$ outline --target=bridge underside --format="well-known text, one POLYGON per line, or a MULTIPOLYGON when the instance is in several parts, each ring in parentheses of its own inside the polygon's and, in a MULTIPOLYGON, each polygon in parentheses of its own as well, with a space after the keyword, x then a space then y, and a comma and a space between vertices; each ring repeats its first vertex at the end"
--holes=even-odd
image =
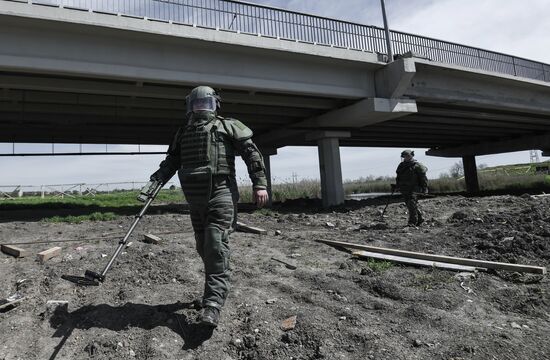
MULTIPOLYGON (((0 142, 131 144, 167 144, 176 128, 185 122, 185 97, 192 87, 80 78, 62 78, 55 76, 8 73, 0 73, 0 142)), ((539 135, 550 130, 550 121, 548 115, 453 104, 420 99, 415 100, 419 112, 358 128, 342 126, 321 127, 304 125, 305 120, 351 104, 354 100, 260 92, 252 93, 245 90, 222 90, 223 102, 221 112, 223 116, 238 118, 250 126, 261 144, 273 148, 291 145, 316 145, 316 141, 305 136, 312 131, 337 129, 351 132, 349 137, 340 138, 340 146, 373 147, 414 147, 439 149, 539 135), (281 137, 271 137, 272 132, 284 131, 281 137)))

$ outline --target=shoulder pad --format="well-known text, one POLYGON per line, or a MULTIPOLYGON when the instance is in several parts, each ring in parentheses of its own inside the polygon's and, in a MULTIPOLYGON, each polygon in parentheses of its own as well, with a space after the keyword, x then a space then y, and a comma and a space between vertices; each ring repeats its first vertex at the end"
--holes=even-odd
POLYGON ((426 170, 428 170, 426 166, 421 163, 418 162, 416 166, 421 170, 419 171, 426 172, 428 171, 426 170))
POLYGON ((251 138, 253 134, 252 130, 245 125, 237 119, 227 118, 222 118, 220 119, 227 134, 236 140, 246 140, 251 138))

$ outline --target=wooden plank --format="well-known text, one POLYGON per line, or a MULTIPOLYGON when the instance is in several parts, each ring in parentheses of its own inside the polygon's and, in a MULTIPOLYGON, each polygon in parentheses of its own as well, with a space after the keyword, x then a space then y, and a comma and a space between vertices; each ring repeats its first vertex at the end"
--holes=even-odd
POLYGON ((267 230, 251 226, 245 224, 240 222, 237 222, 236 230, 239 231, 265 235, 266 233, 267 235, 267 230))
POLYGON ((364 250, 379 253, 406 257, 425 260, 442 262, 468 266, 481 267, 483 268, 521 272, 525 272, 539 274, 546 274, 546 268, 544 267, 505 263, 472 259, 461 258, 442 255, 437 255, 401 250, 379 247, 329 240, 314 240, 316 241, 330 245, 353 249, 364 250))
POLYGON ((1 251, 9 255, 11 255, 17 258, 21 257, 25 257, 29 255, 29 251, 12 245, 1 245, 1 251))
POLYGON ((412 265, 431 267, 449 270, 464 271, 474 272, 475 271, 485 271, 485 268, 474 267, 447 263, 425 260, 410 258, 399 256, 370 252, 362 250, 352 251, 352 254, 358 257, 363 258, 371 258, 390 261, 412 265))
POLYGON ((282 260, 278 259, 274 257, 273 257, 270 259, 278 262, 284 264, 286 268, 293 270, 296 270, 297 268, 296 266, 282 260))
POLYGON ((3 311, 8 308, 18 305, 19 302, 23 301, 26 298, 24 297, 18 293, 16 293, 12 295, 5 299, 0 299, 0 311, 3 311))
POLYGON ((151 234, 144 234, 144 242, 148 243, 159 244, 163 240, 159 237, 151 234))
POLYGON ((38 252, 38 257, 40 261, 40 262, 44 262, 52 258, 60 255, 61 253, 62 248, 60 247, 54 247, 49 249, 48 249, 39 253, 38 252))

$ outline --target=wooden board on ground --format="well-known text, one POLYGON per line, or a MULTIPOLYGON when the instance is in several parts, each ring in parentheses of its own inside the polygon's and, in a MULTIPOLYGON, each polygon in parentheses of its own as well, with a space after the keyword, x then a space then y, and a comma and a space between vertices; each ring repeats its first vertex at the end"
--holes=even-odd
POLYGON ((144 242, 149 243, 158 244, 162 241, 160 237, 150 234, 144 234, 144 242))
POLYGON ((0 299, 0 311, 3 311, 11 307, 18 305, 18 303, 25 299, 25 297, 24 297, 18 293, 16 293, 5 299, 0 299))
POLYGON ((263 235, 267 234, 267 230, 251 226, 245 224, 237 221, 236 228, 237 231, 246 232, 258 234, 262 234, 263 235))
POLYGON ((362 258, 371 258, 376 259, 396 262, 405 264, 430 267, 450 270, 461 271, 467 271, 471 272, 478 271, 486 271, 485 268, 474 267, 440 262, 425 260, 410 258, 399 256, 378 253, 361 250, 357 250, 352 252, 353 255, 362 258))
POLYGON ((44 262, 52 258, 60 255, 61 253, 62 248, 60 247, 54 247, 49 249, 48 249, 39 253, 38 252, 38 257, 40 261, 40 262, 44 262))
POLYGON ((1 245, 1 251, 9 255, 11 255, 17 258, 22 257, 28 256, 30 252, 26 250, 12 245, 1 245))
POLYGON ((315 241, 338 247, 363 250, 378 253, 392 255, 418 259, 448 263, 461 265, 478 267, 490 269, 503 270, 541 274, 546 274, 546 268, 544 267, 505 263, 472 259, 461 258, 442 255, 437 255, 401 250, 350 243, 338 241, 326 240, 315 240, 315 241))

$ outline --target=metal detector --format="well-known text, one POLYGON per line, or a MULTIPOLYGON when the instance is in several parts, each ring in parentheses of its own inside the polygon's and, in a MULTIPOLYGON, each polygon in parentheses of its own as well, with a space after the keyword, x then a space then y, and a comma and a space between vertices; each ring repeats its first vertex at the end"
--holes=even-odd
POLYGON ((395 186, 392 186, 391 189, 391 193, 387 200, 384 208, 380 215, 382 217, 384 216, 386 211, 393 196, 395 192, 395 186))
POLYGON ((109 261, 101 273, 98 273, 90 270, 86 270, 84 276, 64 275, 61 276, 62 278, 78 285, 87 286, 98 286, 100 282, 104 282, 107 273, 127 242, 128 239, 141 219, 142 219, 148 208, 164 185, 164 183, 160 181, 150 181, 142 188, 137 200, 145 203, 140 212, 136 215, 134 220, 128 231, 122 240, 119 241, 119 245, 109 261))

